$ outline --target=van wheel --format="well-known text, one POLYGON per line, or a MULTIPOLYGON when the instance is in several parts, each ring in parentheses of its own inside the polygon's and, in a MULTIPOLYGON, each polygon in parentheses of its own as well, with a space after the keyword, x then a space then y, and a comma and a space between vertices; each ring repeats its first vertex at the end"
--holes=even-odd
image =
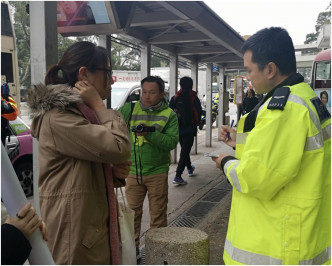
POLYGON ((26 196, 27 197, 33 196, 33 167, 32 163, 28 162, 22 162, 15 167, 15 171, 18 177, 19 181, 26 196))

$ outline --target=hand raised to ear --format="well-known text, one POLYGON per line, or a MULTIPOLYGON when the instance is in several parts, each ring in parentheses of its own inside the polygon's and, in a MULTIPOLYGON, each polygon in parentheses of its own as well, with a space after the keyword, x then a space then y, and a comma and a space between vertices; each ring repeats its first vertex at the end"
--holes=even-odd
POLYGON ((107 109, 106 108, 103 102, 101 97, 98 92, 95 88, 90 82, 86 81, 79 81, 75 83, 75 87, 73 87, 73 90, 79 94, 85 104, 86 104, 90 107, 95 111, 99 111, 107 109))

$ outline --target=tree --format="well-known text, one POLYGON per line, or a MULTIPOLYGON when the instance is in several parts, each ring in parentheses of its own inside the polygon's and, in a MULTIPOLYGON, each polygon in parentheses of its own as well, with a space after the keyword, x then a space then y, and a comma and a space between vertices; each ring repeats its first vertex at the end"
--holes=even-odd
MULTIPOLYGON (((13 10, 14 20, 14 29, 16 37, 20 82, 21 86, 31 87, 30 45, 30 29, 29 6, 27 1, 10 1, 9 3, 13 10)), ((112 39, 111 49, 112 67, 117 70, 140 70, 140 48, 139 44, 128 40, 124 37, 115 35, 112 39)), ((66 49, 75 42, 85 40, 97 44, 98 40, 98 36, 71 37, 64 37, 58 34, 58 59, 60 59, 66 49)), ((162 58, 154 57, 152 58, 153 66, 163 66, 169 63, 162 58)))
POLYGON ((26 10, 26 3, 28 2, 22 1, 13 1, 9 2, 14 11, 14 29, 16 37, 16 41, 18 57, 18 62, 20 81, 21 86, 30 86, 31 82, 30 65, 30 37, 29 16, 26 10))
POLYGON ((121 36, 114 35, 112 37, 111 52, 112 68, 116 70, 136 70, 136 71, 140 70, 140 52, 138 43, 130 42, 125 37, 121 36))
POLYGON ((325 9, 330 11, 328 11, 320 12, 317 19, 315 27, 316 32, 314 33, 310 33, 306 35, 306 39, 304 43, 305 44, 313 43, 313 42, 317 41, 317 38, 321 29, 324 24, 330 24, 331 22, 331 2, 330 5, 325 9))

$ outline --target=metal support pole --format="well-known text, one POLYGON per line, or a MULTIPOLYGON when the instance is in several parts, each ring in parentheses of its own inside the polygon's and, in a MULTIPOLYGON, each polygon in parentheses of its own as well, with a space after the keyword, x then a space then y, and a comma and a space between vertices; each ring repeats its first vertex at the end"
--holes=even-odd
MULTIPOLYGON (((197 61, 192 63, 191 76, 193 80, 193 91, 194 89, 197 93, 198 91, 198 63, 197 61)), ((197 136, 195 136, 194 141, 194 154, 197 154, 197 136)))
POLYGON ((151 70, 151 44, 149 43, 141 43, 141 79, 143 79, 148 76, 150 76, 151 70))
MULTIPOLYGON (((10 217, 14 217, 23 206, 28 202, 26 198, 14 169, 11 163, 3 145, 1 143, 1 196, 10 217)), ((46 243, 43 239, 40 230, 36 229, 34 233, 28 237, 32 249, 28 259, 30 265, 53 265, 55 264, 46 243)), ((1 243, 4 245, 7 243, 1 243)))
MULTIPOLYGON (((111 35, 100 35, 99 38, 99 46, 103 47, 107 49, 109 54, 111 55, 111 35)), ((103 101, 107 109, 111 109, 111 93, 108 98, 103 101)), ((112 68, 112 65, 111 66, 112 68)))
MULTIPOLYGON (((176 54, 170 54, 170 74, 169 81, 170 79, 169 86, 169 92, 170 98, 175 95, 175 94, 178 90, 178 55, 176 54)), ((177 163, 177 147, 171 151, 171 163, 177 163)))
MULTIPOLYGON (((32 85, 40 83, 43 83, 48 65, 56 64, 58 60, 57 55, 58 55, 57 22, 57 1, 30 1, 30 38, 31 60, 31 81, 32 85)), ((34 204, 36 210, 40 215, 39 197, 38 188, 39 172, 38 149, 38 142, 34 137, 33 142, 33 182, 34 204)))
POLYGON ((224 125, 225 122, 224 119, 225 114, 224 109, 224 99, 226 92, 226 85, 224 81, 224 77, 225 71, 224 67, 220 67, 218 78, 217 77, 218 83, 219 102, 218 111, 218 140, 221 140, 220 136, 221 130, 221 125, 224 125))
POLYGON ((212 64, 210 63, 207 64, 206 77, 206 137, 206 145, 207 147, 211 147, 212 145, 212 114, 211 115, 212 111, 212 64))

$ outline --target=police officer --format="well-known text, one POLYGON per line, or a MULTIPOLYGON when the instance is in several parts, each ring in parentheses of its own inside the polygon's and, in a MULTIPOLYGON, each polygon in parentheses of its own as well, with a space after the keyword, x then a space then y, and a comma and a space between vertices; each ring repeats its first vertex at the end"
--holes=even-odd
POLYGON ((230 146, 236 148, 235 157, 223 153, 217 158, 213 159, 226 176, 233 187, 232 204, 223 258, 226 264, 330 264, 331 226, 331 122, 329 114, 321 101, 300 74, 296 73, 296 62, 293 42, 285 29, 275 27, 260 30, 246 41, 243 46, 244 58, 244 65, 247 71, 247 77, 253 84, 258 94, 266 94, 263 99, 250 113, 243 116, 238 125, 237 132, 228 126, 222 126, 221 140, 230 146))

